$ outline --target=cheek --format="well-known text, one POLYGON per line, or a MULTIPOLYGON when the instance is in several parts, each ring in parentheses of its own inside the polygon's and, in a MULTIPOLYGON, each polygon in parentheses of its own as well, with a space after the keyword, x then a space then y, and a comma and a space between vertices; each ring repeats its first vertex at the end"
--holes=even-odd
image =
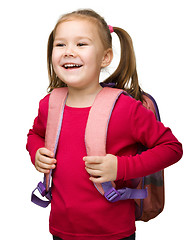
POLYGON ((54 68, 59 62, 60 60, 60 55, 58 51, 54 50, 52 52, 52 63, 54 68))
POLYGON ((94 67, 99 65, 101 62, 101 58, 99 54, 97 54, 96 50, 94 51, 90 51, 86 56, 85 54, 84 59, 87 63, 88 64, 91 66, 95 66, 94 67))
POLYGON ((103 51, 100 49, 96 49, 95 51, 94 60, 98 68, 100 69, 102 64, 103 56, 103 51))

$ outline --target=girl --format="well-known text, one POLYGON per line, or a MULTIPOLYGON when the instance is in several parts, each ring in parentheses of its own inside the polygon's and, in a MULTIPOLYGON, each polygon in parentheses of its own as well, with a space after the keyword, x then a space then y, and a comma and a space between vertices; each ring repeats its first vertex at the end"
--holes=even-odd
POLYGON ((165 128, 162 123, 156 121, 153 113, 142 106, 142 92, 138 84, 135 59, 131 38, 123 29, 109 27, 103 18, 91 10, 81 10, 64 15, 60 18, 49 37, 48 46, 48 71, 50 80, 49 93, 55 88, 68 86, 68 97, 66 103, 57 152, 54 159, 53 153, 44 147, 44 142, 48 108, 49 95, 40 101, 38 116, 35 120, 33 127, 29 132, 27 146, 32 161, 38 171, 48 174, 51 169, 55 169, 53 173, 53 179, 50 221, 50 231, 54 239, 77 239, 84 240, 91 239, 96 240, 135 239, 135 207, 134 200, 119 201, 111 204, 95 189, 93 183, 102 183, 108 181, 116 181, 117 186, 125 186, 126 181, 135 178, 145 176, 158 171, 178 161, 182 155, 182 147, 169 128, 165 128), (95 156, 87 156, 84 141, 84 133, 89 112, 96 96, 102 89, 99 80, 100 71, 111 63, 113 57, 111 31, 118 35, 121 45, 121 58, 118 68, 104 83, 114 83, 116 88, 123 88, 136 99, 131 98, 122 94, 116 104, 109 123, 106 147, 107 155, 103 157, 95 156), (137 143, 141 143, 149 149, 138 156, 137 152, 137 143))

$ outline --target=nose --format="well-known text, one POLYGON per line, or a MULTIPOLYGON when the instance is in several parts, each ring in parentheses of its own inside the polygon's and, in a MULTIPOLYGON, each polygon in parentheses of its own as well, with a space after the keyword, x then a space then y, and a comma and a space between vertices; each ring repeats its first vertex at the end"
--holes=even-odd
POLYGON ((75 57, 76 55, 75 51, 73 47, 74 46, 69 45, 65 47, 65 49, 64 56, 67 57, 72 56, 70 57, 75 57))

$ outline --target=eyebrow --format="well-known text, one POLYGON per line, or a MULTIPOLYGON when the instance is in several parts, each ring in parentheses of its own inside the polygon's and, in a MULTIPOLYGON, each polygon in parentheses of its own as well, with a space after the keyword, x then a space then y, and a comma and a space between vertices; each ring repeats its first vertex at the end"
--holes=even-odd
MULTIPOLYGON (((79 36, 75 38, 78 42, 78 40, 86 39, 92 42, 94 41, 90 38, 85 36, 79 36)), ((62 41, 67 39, 62 37, 63 38, 60 37, 58 37, 53 40, 55 41, 60 41, 61 40, 62 41)))

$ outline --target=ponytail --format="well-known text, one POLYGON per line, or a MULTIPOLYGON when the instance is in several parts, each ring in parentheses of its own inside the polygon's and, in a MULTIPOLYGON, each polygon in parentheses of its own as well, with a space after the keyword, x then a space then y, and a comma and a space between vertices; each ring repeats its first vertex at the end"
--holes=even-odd
POLYGON ((132 40, 128 33, 124 30, 120 28, 114 27, 113 28, 114 32, 118 35, 120 41, 121 49, 121 56, 119 64, 117 68, 113 74, 103 82, 108 83, 115 83, 115 87, 118 88, 123 89, 128 92, 131 96, 138 100, 142 101, 142 92, 138 82, 138 77, 136 69, 136 63, 135 54, 134 52, 132 40))

